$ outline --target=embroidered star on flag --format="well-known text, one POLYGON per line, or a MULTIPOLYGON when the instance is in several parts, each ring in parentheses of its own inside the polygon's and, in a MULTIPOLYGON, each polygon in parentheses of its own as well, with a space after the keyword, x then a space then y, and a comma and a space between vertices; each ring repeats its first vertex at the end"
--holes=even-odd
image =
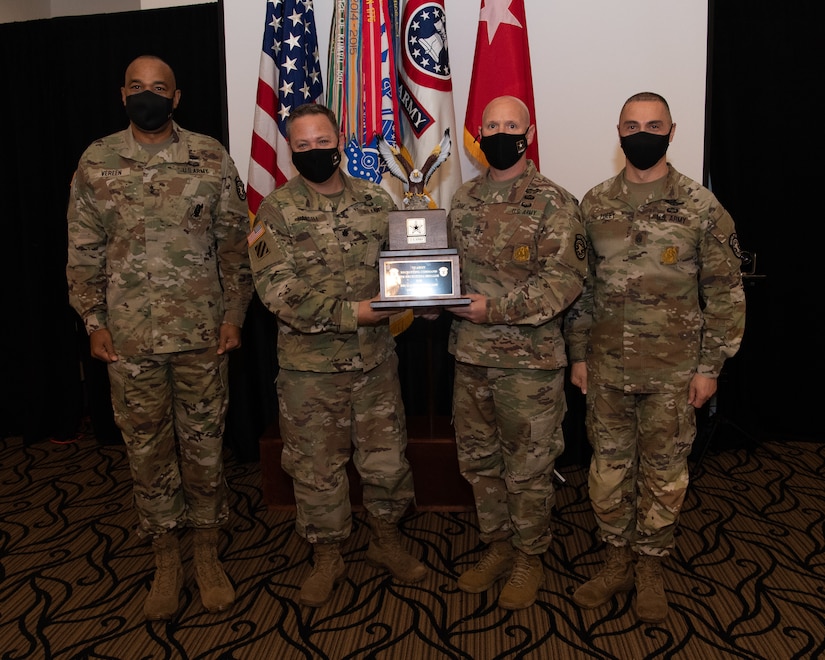
MULTIPOLYGON (((480 163, 486 167, 488 164, 476 140, 484 108, 493 98, 504 95, 516 96, 528 106, 531 121, 535 124, 535 109, 524 0, 481 0, 481 4, 474 59, 464 126, 464 143, 468 151, 480 163)), ((527 156, 539 169, 538 137, 527 149, 527 156)))

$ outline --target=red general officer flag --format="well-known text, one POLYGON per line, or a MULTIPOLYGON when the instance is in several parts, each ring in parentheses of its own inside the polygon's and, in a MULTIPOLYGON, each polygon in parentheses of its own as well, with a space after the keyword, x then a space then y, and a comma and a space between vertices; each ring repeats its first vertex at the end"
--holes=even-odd
MULTIPOLYGON (((484 108, 493 98, 504 95, 510 95, 521 99, 529 109, 531 121, 535 124, 535 112, 526 18, 523 0, 481 0, 481 5, 473 66, 464 126, 464 144, 470 154, 484 166, 488 164, 476 140, 484 108)), ((537 137, 528 148, 527 155, 539 169, 538 141, 537 137)))

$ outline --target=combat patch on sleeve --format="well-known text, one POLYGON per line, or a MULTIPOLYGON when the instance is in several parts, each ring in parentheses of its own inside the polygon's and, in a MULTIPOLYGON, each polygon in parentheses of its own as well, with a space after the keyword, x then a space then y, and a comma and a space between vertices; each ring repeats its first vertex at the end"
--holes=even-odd
POLYGON ((235 184, 236 192, 240 200, 245 201, 247 197, 244 185, 242 181, 239 176, 235 176, 235 184))
POLYGON ((587 254, 587 243, 584 235, 580 234, 576 234, 574 245, 575 254, 579 260, 584 260, 587 254))
POLYGON ((735 257, 741 261, 743 258, 743 252, 736 233, 733 233, 729 236, 728 243, 735 257))

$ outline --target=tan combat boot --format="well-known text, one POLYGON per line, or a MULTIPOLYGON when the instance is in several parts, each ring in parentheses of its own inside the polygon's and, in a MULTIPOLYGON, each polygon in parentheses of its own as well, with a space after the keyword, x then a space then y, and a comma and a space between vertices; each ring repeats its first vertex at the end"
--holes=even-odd
POLYGON ((218 558, 217 551, 219 532, 215 527, 206 529, 196 529, 194 539, 194 557, 195 573, 203 606, 211 613, 222 611, 232 605, 235 599, 235 591, 218 558))
POLYGON ((502 590, 498 600, 498 605, 504 609, 513 610, 523 609, 530 606, 536 601, 539 589, 544 581, 544 569, 539 555, 530 555, 519 550, 516 550, 515 562, 509 579, 502 590))
POLYGON ((334 587, 346 577, 347 569, 340 552, 340 543, 318 543, 313 545, 313 568, 309 576, 302 585, 299 597, 299 602, 304 605, 312 607, 319 607, 328 601, 334 587))
POLYGON ((508 576, 512 569, 515 556, 515 550, 509 541, 496 541, 490 544, 483 554, 481 558, 474 566, 462 573, 457 582, 459 588, 466 593, 480 593, 487 590, 501 578, 508 576))
POLYGON ((662 621, 666 618, 668 611, 668 604, 665 594, 660 557, 641 555, 637 561, 635 573, 636 599, 636 612, 639 620, 649 623, 657 623, 662 621))
POLYGON ((183 586, 183 572, 181 563, 178 539, 175 533, 170 531, 154 537, 152 544, 155 557, 156 570, 150 591, 144 604, 144 615, 147 620, 170 620, 178 610, 180 592, 183 586))
POLYGON ((369 523, 372 530, 372 535, 366 554, 367 563, 376 568, 386 568, 397 580, 408 583, 416 583, 424 579, 427 574, 427 570, 425 566, 411 555, 400 544, 400 534, 396 524, 388 522, 369 516, 369 523))
POLYGON ((602 569, 591 579, 576 590, 573 595, 574 602, 581 607, 587 609, 598 607, 608 602, 615 594, 629 591, 634 586, 633 559, 633 551, 627 546, 616 546, 609 543, 606 547, 607 556, 602 569))

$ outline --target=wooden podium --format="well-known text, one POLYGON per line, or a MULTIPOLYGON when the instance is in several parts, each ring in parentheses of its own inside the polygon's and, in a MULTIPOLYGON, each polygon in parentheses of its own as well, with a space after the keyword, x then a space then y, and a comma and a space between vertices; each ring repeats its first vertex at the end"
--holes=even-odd
MULTIPOLYGON (((448 417, 407 417, 408 437, 407 457, 412 467, 416 495, 415 510, 444 511, 459 511, 474 510, 472 489, 459 472, 453 430, 448 417)), ((296 508, 291 479, 281 468, 281 454, 283 445, 276 422, 260 439, 260 456, 263 498, 268 510, 288 510, 296 508)), ((357 472, 351 460, 346 467, 350 482, 350 500, 354 509, 362 508, 361 485, 357 472)))

